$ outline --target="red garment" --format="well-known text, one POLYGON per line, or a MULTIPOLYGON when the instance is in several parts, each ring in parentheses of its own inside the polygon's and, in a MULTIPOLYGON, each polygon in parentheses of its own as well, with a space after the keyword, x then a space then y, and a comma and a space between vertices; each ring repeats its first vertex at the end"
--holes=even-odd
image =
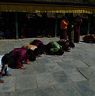
POLYGON ((60 28, 63 29, 67 29, 68 24, 67 20, 62 19, 64 20, 61 21, 60 28))
POLYGON ((80 41, 80 25, 76 24, 74 27, 74 42, 77 43, 80 41))
POLYGON ((17 66, 15 67, 19 68, 22 68, 23 66, 23 62, 25 62, 27 64, 29 60, 28 58, 27 51, 25 48, 16 48, 12 51, 13 53, 14 58, 16 58, 16 62, 15 60, 17 66))
POLYGON ((60 35, 60 39, 64 39, 67 40, 67 33, 68 21, 64 19, 63 19, 60 24, 60 30, 61 28, 60 35))

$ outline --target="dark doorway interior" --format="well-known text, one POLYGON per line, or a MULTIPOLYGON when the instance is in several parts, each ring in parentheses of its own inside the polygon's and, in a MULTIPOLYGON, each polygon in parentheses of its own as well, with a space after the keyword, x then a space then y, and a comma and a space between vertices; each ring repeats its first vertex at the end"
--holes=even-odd
MULTIPOLYGON (((56 13, 52 15, 45 13, 34 13, 18 12, 1 12, 0 15, 0 38, 13 39, 18 37, 19 38, 24 38, 41 37, 50 37, 59 36, 60 30, 60 21, 62 17, 62 16, 66 16, 69 21, 70 24, 74 23, 73 17, 73 13, 60 14, 56 13)), ((83 21, 81 25, 81 35, 84 35, 89 33, 92 34, 94 33, 95 35, 95 15, 93 14, 94 15, 88 14, 84 14, 83 21)))

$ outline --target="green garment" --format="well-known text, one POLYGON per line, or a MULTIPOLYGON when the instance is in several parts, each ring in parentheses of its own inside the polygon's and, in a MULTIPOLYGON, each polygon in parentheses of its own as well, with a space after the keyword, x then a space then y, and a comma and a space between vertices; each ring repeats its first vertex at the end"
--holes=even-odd
POLYGON ((52 49, 51 47, 50 51, 53 52, 58 52, 62 47, 62 46, 58 44, 58 43, 54 41, 55 42, 51 42, 52 49))

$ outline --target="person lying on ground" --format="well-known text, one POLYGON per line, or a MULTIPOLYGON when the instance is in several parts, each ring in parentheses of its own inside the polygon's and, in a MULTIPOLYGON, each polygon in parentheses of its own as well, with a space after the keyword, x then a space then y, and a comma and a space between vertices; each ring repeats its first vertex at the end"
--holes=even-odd
POLYGON ((43 42, 40 40, 36 39, 32 41, 31 40, 30 45, 34 45, 38 47, 37 48, 35 51, 36 56, 38 56, 42 55, 45 51, 45 46, 43 42))
POLYGON ((74 48, 75 46, 76 45, 72 42, 68 40, 62 39, 58 41, 57 41, 62 47, 64 51, 70 51, 70 48, 74 48))
MULTIPOLYGON (((38 55, 37 52, 38 54, 37 50, 39 49, 36 48, 39 48, 35 45, 30 44, 26 44, 22 46, 22 48, 26 48, 24 49, 29 50, 34 54, 32 54, 32 58, 35 57, 35 60, 38 55)), ((30 61, 32 61, 31 59, 30 61)))
POLYGON ((64 49, 63 51, 62 46, 55 41, 51 41, 53 42, 49 42, 46 46, 45 44, 45 50, 46 54, 53 55, 62 55, 64 53, 64 49))
MULTIPOLYGON (((4 81, 2 79, 3 76, 9 76, 10 75, 8 71, 9 69, 8 69, 8 64, 7 63, 5 63, 5 65, 3 65, 3 63, 2 63, 2 58, 4 55, 0 55, 0 83, 4 83, 4 81), (2 70, 3 69, 3 70, 2 70)), ((5 61, 5 62, 7 62, 5 61)))
POLYGON ((0 73, 4 76, 9 76, 10 74, 9 75, 9 70, 8 65, 6 60, 3 60, 5 55, 0 55, 0 73), (2 69, 3 69, 3 70, 2 71, 2 69))
POLYGON ((2 57, 2 63, 4 67, 2 67, 2 70, 4 70, 5 66, 5 64, 8 64, 8 67, 15 69, 24 69, 24 65, 22 64, 29 64, 29 61, 32 60, 34 61, 35 59, 36 58, 31 55, 34 53, 29 49, 27 50, 24 48, 14 48, 12 51, 6 54, 2 57), (31 57, 32 56, 32 59, 31 57))

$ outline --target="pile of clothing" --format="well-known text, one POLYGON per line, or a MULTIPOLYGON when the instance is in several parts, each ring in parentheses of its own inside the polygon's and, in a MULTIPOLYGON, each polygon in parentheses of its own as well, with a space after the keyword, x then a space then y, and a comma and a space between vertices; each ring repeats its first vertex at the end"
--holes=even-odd
POLYGON ((86 35, 83 37, 83 41, 87 43, 95 43, 95 34, 88 34, 90 35, 86 35))

